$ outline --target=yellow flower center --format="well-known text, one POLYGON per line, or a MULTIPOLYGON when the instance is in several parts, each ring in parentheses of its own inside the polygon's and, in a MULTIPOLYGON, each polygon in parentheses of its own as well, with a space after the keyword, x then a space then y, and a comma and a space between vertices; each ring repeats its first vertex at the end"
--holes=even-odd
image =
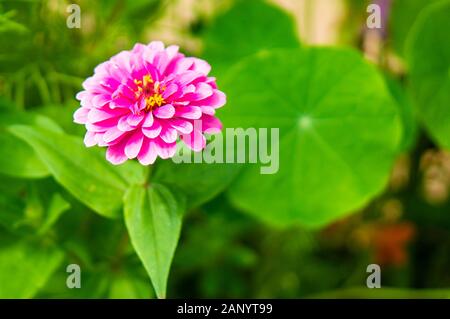
POLYGON ((138 98, 144 95, 145 103, 145 111, 148 112, 152 110, 156 107, 159 107, 167 103, 166 102, 161 93, 167 88, 164 86, 161 87, 159 82, 154 82, 150 75, 145 75, 142 80, 135 79, 134 82, 137 85, 136 98, 138 98))

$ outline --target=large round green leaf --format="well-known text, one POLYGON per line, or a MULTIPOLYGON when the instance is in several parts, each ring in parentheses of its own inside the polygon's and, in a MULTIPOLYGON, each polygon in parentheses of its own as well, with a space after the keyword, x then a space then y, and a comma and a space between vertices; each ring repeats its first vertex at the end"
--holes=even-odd
POLYGON ((388 91, 383 80, 374 67, 365 62, 358 53, 348 50, 325 48, 281 50, 261 53, 249 58, 231 69, 223 84, 224 90, 228 95, 228 105, 219 114, 227 127, 279 128, 279 172, 271 175, 260 175, 260 165, 248 166, 230 188, 228 194, 233 203, 240 208, 269 222, 283 225, 295 222, 311 225, 322 225, 361 207, 384 187, 400 143, 402 132, 397 108, 388 91))
POLYGON ((208 28, 204 36, 205 42, 205 56, 210 63, 214 66, 213 71, 217 74, 221 74, 223 69, 244 57, 255 53, 263 49, 284 48, 296 48, 300 46, 298 38, 296 34, 294 19, 282 10, 262 0, 241 0, 228 11, 216 18, 210 28, 208 28))
POLYGON ((434 140, 443 147, 450 149, 450 43, 448 33, 450 29, 450 1, 444 1, 431 6, 426 9, 422 12, 412 30, 407 42, 407 58, 410 68, 410 85, 413 96, 419 110, 420 117, 426 128, 434 140))

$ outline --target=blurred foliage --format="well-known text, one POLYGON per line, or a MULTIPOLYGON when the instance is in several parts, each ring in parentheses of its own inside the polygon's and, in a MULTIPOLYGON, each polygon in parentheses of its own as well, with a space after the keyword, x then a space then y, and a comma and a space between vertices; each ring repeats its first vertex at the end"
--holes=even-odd
POLYGON ((191 10, 183 0, 159 0, 75 1, 81 6, 82 24, 80 29, 66 28, 68 0, 0 1, 0 298, 152 298, 164 296, 167 284, 169 297, 280 297, 441 298, 450 297, 450 166, 448 117, 450 53, 448 45, 449 0, 423 1, 393 0, 388 31, 377 38, 381 47, 376 65, 362 58, 363 44, 370 37, 365 29, 366 1, 346 0, 346 20, 336 27, 348 48, 311 48, 301 40, 294 15, 271 3, 260 1, 201 0, 213 8, 213 12, 191 10), (259 165, 174 164, 170 161, 158 162, 155 167, 144 168, 133 162, 115 168, 105 161, 103 149, 86 149, 81 142, 85 129, 72 123, 72 115, 77 106, 74 96, 96 65, 122 50, 130 49, 136 42, 149 43, 157 30, 175 31, 163 24, 169 12, 184 12, 192 19, 181 33, 197 40, 187 52, 206 57, 214 67, 212 72, 229 97, 228 105, 217 114, 228 127, 280 127, 281 172, 274 175, 259 175, 259 165), (373 262, 382 265, 382 290, 366 290, 366 267, 373 262), (74 262, 82 268, 82 289, 68 289, 66 267, 74 262), (315 127, 318 117, 333 118, 331 122, 315 127))

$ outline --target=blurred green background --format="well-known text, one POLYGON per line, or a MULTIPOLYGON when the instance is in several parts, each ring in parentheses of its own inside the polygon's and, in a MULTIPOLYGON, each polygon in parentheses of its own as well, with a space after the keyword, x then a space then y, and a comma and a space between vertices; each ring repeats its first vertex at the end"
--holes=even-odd
MULTIPOLYGON (((212 73, 229 96, 230 112, 224 115, 225 124, 231 123, 233 102, 239 103, 229 81, 229 67, 246 57, 262 50, 314 46, 348 47, 364 56, 367 64, 374 65, 400 108, 403 136, 402 146, 381 171, 387 174, 381 183, 366 194, 363 202, 347 204, 339 207, 351 207, 350 211, 337 212, 318 227, 310 228, 296 222, 272 223, 273 216, 248 209, 248 199, 241 200, 233 189, 242 189, 246 182, 241 182, 204 203, 186 212, 168 283, 168 297, 232 298, 381 297, 450 297, 450 175, 449 130, 450 54, 448 32, 448 1, 410 0, 377 1, 382 8, 383 30, 369 30, 366 26, 368 0, 281 0, 267 1, 195 0, 126 0, 108 1, 20 0, 8 1, 0 0, 0 104, 2 109, 35 116, 51 119, 67 133, 81 137, 86 129, 72 122, 72 113, 79 106, 74 97, 84 79, 91 75, 95 66, 122 50, 128 50, 137 42, 146 43, 156 40, 179 45, 183 53, 206 58, 212 65, 212 73), (373 263, 380 264, 382 271, 382 289, 366 289, 366 266, 373 263), (81 7, 81 28, 66 28, 67 8, 72 1, 81 7), (436 83, 442 86, 439 97, 443 110, 428 114, 421 103, 438 94, 436 83), (437 61, 432 68, 437 74, 423 71, 426 66, 412 64, 419 60, 441 61, 447 69, 440 67, 437 61), (427 19, 438 1, 447 19, 427 19), (421 42, 425 35, 447 40, 434 49, 432 41, 421 42), (411 56, 415 46, 430 48, 419 57, 411 56), (429 20, 441 21, 443 26, 426 26, 429 20), (419 78, 428 78, 431 82, 423 84, 419 78), (437 28, 425 34, 427 27, 437 28)), ((97 214, 52 177, 30 150, 11 158, 8 150, 17 148, 11 138, 0 135, 0 191, 0 298, 155 298, 151 283, 131 245, 123 221, 107 219, 97 214), (68 289, 66 266, 72 263, 80 264, 82 272, 82 289, 68 289)), ((0 134, 13 120, 3 110, 0 114, 0 134)), ((340 195, 335 198, 320 197, 322 202, 338 206, 340 195)), ((325 175, 317 183, 328 184, 325 175)))

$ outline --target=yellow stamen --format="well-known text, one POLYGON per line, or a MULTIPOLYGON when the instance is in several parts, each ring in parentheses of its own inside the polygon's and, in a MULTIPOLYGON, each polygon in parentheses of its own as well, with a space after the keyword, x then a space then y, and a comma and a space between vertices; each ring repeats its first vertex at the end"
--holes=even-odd
POLYGON ((156 93, 151 96, 146 98, 145 100, 146 104, 146 111, 151 111, 156 104, 159 107, 166 103, 164 99, 161 94, 157 93, 156 93))
POLYGON ((149 75, 145 75, 143 78, 143 82, 144 88, 146 88, 148 84, 154 83, 153 82, 153 80, 151 76, 149 75))
POLYGON ((151 111, 155 107, 159 107, 165 104, 166 102, 160 92, 165 90, 166 86, 160 87, 160 82, 154 82, 150 75, 146 75, 140 80, 135 79, 134 82, 137 87, 137 91, 135 91, 136 98, 139 98, 143 93, 148 97, 145 97, 145 111, 151 111), (152 92, 154 93, 150 96, 147 95, 152 92), (153 84, 153 89, 149 86, 153 84))

